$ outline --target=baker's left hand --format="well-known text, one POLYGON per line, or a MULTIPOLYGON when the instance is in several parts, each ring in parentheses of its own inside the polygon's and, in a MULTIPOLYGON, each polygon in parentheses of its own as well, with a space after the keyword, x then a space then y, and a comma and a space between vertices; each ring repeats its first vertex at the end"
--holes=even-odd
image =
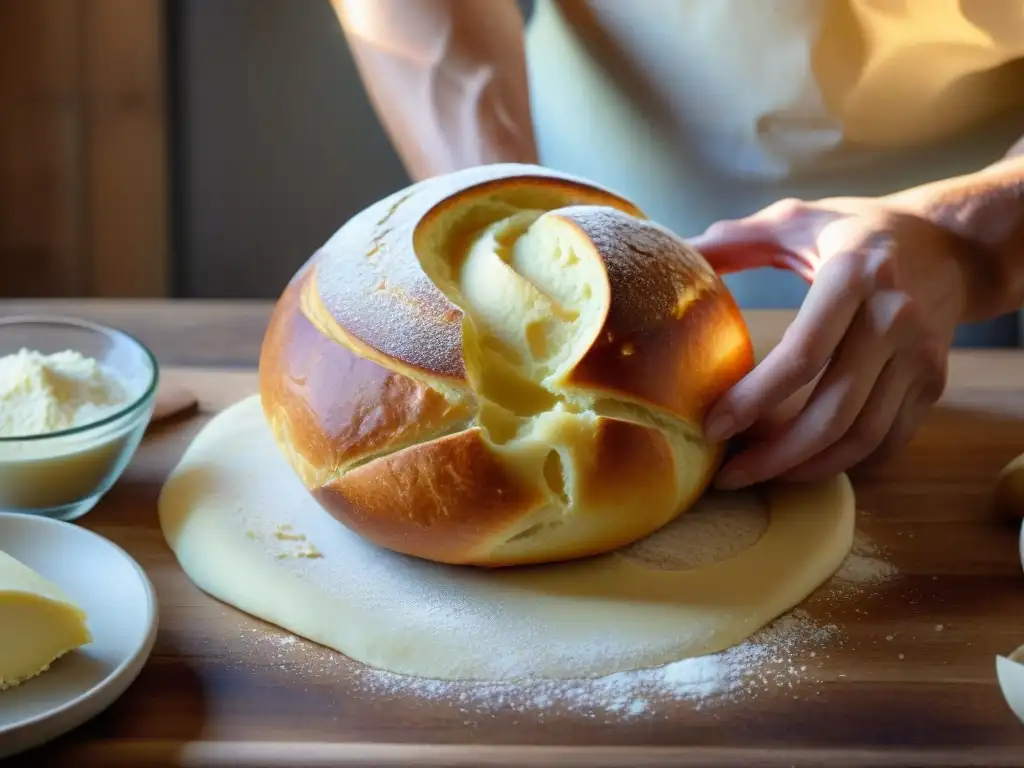
POLYGON ((709 438, 719 440, 746 433, 748 444, 721 469, 716 480, 717 487, 736 488, 771 479, 808 480, 846 470, 863 461, 890 454, 910 440, 922 416, 945 388, 948 354, 966 303, 961 245, 950 233, 928 221, 870 198, 842 198, 815 202, 783 201, 745 219, 717 223, 691 242, 721 274, 764 265, 793 269, 812 283, 798 315, 777 346, 710 409, 705 424, 709 438))

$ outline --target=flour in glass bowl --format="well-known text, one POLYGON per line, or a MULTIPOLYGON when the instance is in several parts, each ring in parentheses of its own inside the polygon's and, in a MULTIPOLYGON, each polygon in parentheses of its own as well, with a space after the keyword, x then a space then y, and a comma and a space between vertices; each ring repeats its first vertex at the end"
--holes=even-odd
POLYGON ((98 361, 71 350, 48 354, 23 348, 16 353, 0 356, 0 437, 9 438, 46 434, 94 423, 114 413, 127 405, 133 395, 126 381, 98 361))
MULTIPOLYGON (((307 675, 309 682, 338 681, 379 701, 412 697, 451 703, 468 717, 508 711, 530 713, 541 720, 548 712, 569 713, 590 718, 622 719, 656 716, 658 708, 674 702, 688 702, 700 709, 773 692, 796 696, 800 687, 815 684, 834 650, 845 642, 837 625, 815 621, 807 610, 799 607, 770 624, 741 644, 716 654, 678 661, 661 667, 617 673, 591 680, 518 680, 506 682, 461 682, 414 678, 363 667, 330 650, 272 629, 253 628, 242 637, 254 657, 268 658, 291 673, 307 675)), ((767 513, 754 496, 730 493, 727 502, 710 493, 694 509, 650 537, 623 550, 622 555, 645 567, 679 569, 698 567, 734 556, 755 543, 767 527, 767 513)), ((896 569, 882 558, 880 550, 862 533, 856 535, 852 551, 837 572, 807 603, 808 607, 841 603, 896 576, 896 569)))

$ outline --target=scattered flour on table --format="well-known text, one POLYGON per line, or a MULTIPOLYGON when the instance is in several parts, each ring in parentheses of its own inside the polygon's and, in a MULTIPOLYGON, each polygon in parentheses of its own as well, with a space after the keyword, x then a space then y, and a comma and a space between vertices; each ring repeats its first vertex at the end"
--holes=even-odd
POLYGON ((883 559, 880 549, 861 532, 856 532, 850 552, 827 587, 826 594, 832 600, 849 599, 866 590, 890 580, 898 574, 897 568, 889 562, 883 559))
MULTIPOLYGON (((267 659, 290 674, 300 674, 317 683, 338 681, 375 699, 419 698, 450 702, 468 717, 506 711, 530 713, 542 719, 546 712, 618 719, 651 716, 668 703, 686 701, 701 709, 728 702, 782 692, 799 698, 798 689, 819 682, 833 651, 846 645, 838 625, 816 621, 800 606, 769 625, 738 646, 708 656, 687 659, 656 668, 622 672, 595 679, 569 680, 526 679, 503 682, 461 682, 415 678, 364 667, 333 651, 270 628, 256 628, 244 633, 243 642, 252 649, 251 658, 267 659)), ((683 569, 697 567, 731 557, 755 543, 767 527, 767 514, 754 498, 737 506, 734 495, 728 506, 721 509, 713 499, 647 539, 623 550, 622 554, 647 567, 683 569)), ((862 532, 857 533, 850 553, 835 575, 804 604, 809 608, 833 607, 852 602, 856 596, 895 577, 897 570, 862 532)), ((299 541, 307 545, 306 537, 286 523, 266 532, 279 543, 299 541)))
POLYGON ((774 688, 794 689, 799 682, 816 679, 810 664, 800 660, 809 654, 812 662, 826 658, 822 650, 839 635, 836 625, 816 625, 804 611, 798 609, 773 623, 742 644, 721 653, 680 661, 662 667, 617 673, 599 678, 580 680, 554 680, 538 679, 502 682, 466 682, 433 680, 393 674, 356 665, 334 651, 262 628, 251 629, 243 638, 255 656, 268 657, 286 671, 305 673, 311 681, 346 680, 350 686, 376 699, 411 697, 454 703, 464 715, 473 715, 512 711, 543 716, 545 712, 571 713, 588 717, 611 717, 626 719, 652 713, 668 702, 688 701, 701 708, 743 697, 755 697, 774 688))

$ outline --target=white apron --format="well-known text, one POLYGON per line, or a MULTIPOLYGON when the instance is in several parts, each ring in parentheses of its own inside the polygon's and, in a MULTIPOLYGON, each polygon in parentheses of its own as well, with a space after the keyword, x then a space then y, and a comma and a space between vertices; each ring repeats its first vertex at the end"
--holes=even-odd
MULTIPOLYGON (((527 31, 527 53, 536 135, 543 164, 589 177, 630 197, 652 217, 684 236, 695 236, 716 220, 747 215, 785 196, 809 199, 840 195, 877 195, 977 169, 1000 158, 1024 132, 1024 0, 538 0, 527 31)), ((796 307, 807 289, 797 276, 768 269, 732 275, 726 281, 744 307, 796 307)), ((1016 322, 1010 318, 961 331, 958 342, 1004 346, 1017 340, 1016 322)))

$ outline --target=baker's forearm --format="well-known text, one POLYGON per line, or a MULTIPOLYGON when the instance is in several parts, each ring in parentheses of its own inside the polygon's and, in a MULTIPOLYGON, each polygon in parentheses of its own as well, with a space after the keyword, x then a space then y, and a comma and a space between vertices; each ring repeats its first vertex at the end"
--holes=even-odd
POLYGON ((331 0, 375 109, 410 175, 416 180, 480 164, 499 162, 537 162, 528 90, 524 43, 524 20, 514 0, 331 0))
POLYGON ((1003 160, 974 173, 929 184, 892 195, 891 201, 942 226, 956 235, 963 242, 965 275, 968 281, 966 321, 984 320, 1019 309, 1024 303, 1024 140, 1015 145, 1003 160))

